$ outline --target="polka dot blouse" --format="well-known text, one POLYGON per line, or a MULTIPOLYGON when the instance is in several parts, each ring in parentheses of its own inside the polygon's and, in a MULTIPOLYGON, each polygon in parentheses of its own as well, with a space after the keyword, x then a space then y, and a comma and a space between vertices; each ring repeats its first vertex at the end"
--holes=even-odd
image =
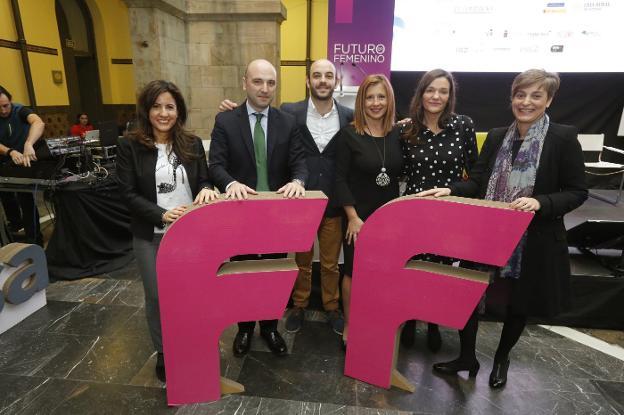
POLYGON ((472 119, 464 115, 452 115, 443 130, 437 134, 428 129, 421 131, 419 138, 421 143, 413 144, 401 139, 404 162, 404 174, 407 180, 406 195, 437 187, 448 187, 451 183, 462 180, 464 170, 469 173, 477 158, 477 150, 475 130, 472 119))

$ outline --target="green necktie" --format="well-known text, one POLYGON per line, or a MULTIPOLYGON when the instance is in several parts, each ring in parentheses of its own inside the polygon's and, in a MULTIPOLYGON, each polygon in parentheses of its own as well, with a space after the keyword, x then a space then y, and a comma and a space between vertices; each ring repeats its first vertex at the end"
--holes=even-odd
POLYGON ((256 117, 256 121, 253 134, 254 145, 257 176, 257 180, 256 191, 269 191, 267 164, 267 156, 265 135, 261 124, 261 120, 263 115, 262 113, 253 113, 256 117))

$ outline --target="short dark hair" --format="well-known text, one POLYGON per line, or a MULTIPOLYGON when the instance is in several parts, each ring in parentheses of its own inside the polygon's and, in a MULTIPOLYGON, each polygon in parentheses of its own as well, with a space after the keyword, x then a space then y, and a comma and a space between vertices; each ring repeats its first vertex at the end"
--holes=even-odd
POLYGON ((547 98, 553 98, 560 85, 560 79, 558 74, 554 72, 548 72, 542 69, 529 69, 517 75, 514 80, 512 86, 511 95, 512 99, 513 97, 519 89, 527 87, 536 84, 543 88, 547 94, 547 98))
POLYGON ((10 102, 12 100, 12 96, 4 87, 0 85, 0 95, 4 94, 5 95, 6 95, 10 102))
POLYGON ((80 112, 82 113, 78 113, 76 117, 76 120, 79 124, 80 120, 80 119, 82 115, 86 115, 88 118, 88 114, 85 112, 80 112))

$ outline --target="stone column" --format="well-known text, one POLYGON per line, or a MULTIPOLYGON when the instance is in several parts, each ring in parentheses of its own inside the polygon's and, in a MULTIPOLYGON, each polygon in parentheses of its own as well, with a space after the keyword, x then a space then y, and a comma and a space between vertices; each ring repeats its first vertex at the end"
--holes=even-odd
POLYGON ((189 109, 188 128, 204 139, 209 138, 218 109, 218 104, 225 98, 240 102, 245 97, 242 88, 242 78, 247 62, 257 58, 264 58, 273 63, 279 73, 280 51, 280 25, 287 15, 285 9, 279 0, 124 0, 129 8, 131 31, 133 46, 136 85, 140 88, 152 79, 162 78, 171 80, 180 86, 185 95, 189 109))
POLYGON ((137 88, 141 88, 150 81, 156 79, 165 79, 176 83, 184 94, 188 96, 188 79, 185 10, 183 9, 184 1, 175 1, 125 0, 129 10, 130 28, 133 51, 133 61, 137 88))

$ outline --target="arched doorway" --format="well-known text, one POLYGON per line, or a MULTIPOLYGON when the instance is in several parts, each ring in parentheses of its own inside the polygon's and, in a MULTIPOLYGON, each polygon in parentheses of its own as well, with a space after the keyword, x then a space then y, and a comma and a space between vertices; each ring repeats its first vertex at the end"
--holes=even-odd
POLYGON ((70 107, 70 122, 75 121, 71 117, 80 112, 88 113, 92 122, 98 119, 98 114, 102 113, 102 97, 100 87, 96 48, 91 14, 84 0, 55 0, 57 21, 61 42, 70 107))

